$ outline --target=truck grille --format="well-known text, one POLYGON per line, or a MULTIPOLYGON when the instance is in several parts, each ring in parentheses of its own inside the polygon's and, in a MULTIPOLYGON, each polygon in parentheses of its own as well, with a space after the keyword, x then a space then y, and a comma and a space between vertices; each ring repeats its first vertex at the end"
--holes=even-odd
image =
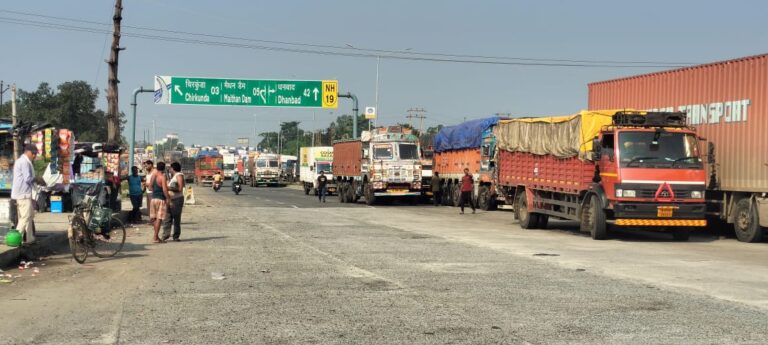
MULTIPOLYGON (((655 198, 656 193, 658 189, 641 189, 637 191, 637 198, 655 198)), ((673 188, 673 191, 676 199, 685 199, 691 197, 691 190, 681 190, 673 188)))

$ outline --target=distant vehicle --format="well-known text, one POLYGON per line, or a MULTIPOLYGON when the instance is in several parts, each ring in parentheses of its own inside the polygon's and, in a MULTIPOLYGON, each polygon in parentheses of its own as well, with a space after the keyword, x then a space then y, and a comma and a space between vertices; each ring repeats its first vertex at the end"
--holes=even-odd
POLYGON ((236 168, 236 158, 235 154, 231 153, 223 153, 223 174, 225 179, 231 179, 233 175, 236 168))
POLYGON ((179 162, 182 168, 182 172, 185 178, 185 182, 193 182, 195 179, 195 157, 182 157, 179 162))
POLYGON ((274 154, 261 154, 250 164, 251 170, 251 186, 254 187, 261 185, 275 186, 279 185, 280 170, 279 159, 278 155, 274 154))
POLYGON ((382 198, 405 198, 416 204, 421 197, 422 182, 421 175, 421 164, 418 138, 409 129, 396 126, 379 128, 369 131, 363 131, 360 139, 340 141, 333 144, 333 174, 338 186, 338 192, 341 202, 355 202, 361 197, 365 198, 366 204, 370 205, 375 203, 382 198))
POLYGON ((288 183, 295 182, 296 178, 296 167, 298 159, 296 156, 288 155, 279 155, 280 167, 280 180, 288 183))
POLYGON ((213 181, 213 176, 218 172, 223 170, 223 158, 217 151, 201 151, 196 158, 195 163, 195 183, 200 186, 212 185, 213 181))
POLYGON ((328 178, 327 191, 329 195, 336 192, 336 184, 333 178, 332 170, 333 156, 333 147, 327 146, 321 147, 302 147, 300 150, 300 156, 301 160, 300 165, 299 178, 302 183, 305 194, 310 194, 317 195, 317 181, 320 171, 323 171, 328 178))

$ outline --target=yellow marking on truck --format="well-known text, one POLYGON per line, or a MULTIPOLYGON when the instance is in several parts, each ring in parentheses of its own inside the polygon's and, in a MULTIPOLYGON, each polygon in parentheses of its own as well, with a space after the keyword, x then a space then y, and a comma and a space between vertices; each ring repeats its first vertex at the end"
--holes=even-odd
POLYGON ((611 177, 618 177, 618 174, 616 173, 600 173, 600 176, 611 177))
POLYGON ((615 219, 615 225, 624 226, 675 226, 698 227, 703 227, 707 225, 707 220, 697 220, 675 219, 664 220, 662 219, 615 219))

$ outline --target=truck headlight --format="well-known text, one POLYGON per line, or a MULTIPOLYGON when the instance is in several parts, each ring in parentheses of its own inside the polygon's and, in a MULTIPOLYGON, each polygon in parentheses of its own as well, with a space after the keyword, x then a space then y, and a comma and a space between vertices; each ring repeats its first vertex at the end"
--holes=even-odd
POLYGON ((636 197, 636 191, 634 190, 630 190, 616 189, 616 197, 632 198, 636 197))
POLYGON ((373 180, 376 181, 380 181, 382 179, 382 175, 378 173, 377 173, 373 175, 373 180))
POLYGON ((691 194, 691 198, 696 199, 703 199, 704 195, 703 191, 692 191, 691 194))

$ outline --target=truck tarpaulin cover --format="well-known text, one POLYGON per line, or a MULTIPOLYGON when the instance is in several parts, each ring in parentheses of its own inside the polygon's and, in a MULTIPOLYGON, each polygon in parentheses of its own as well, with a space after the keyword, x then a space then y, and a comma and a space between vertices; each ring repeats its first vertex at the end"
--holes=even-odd
POLYGON ((559 158, 568 158, 577 156, 581 159, 586 159, 586 153, 592 150, 592 139, 599 134, 601 127, 612 124, 612 116, 618 111, 610 110, 608 111, 582 111, 575 115, 551 117, 525 118, 500 121, 494 130, 499 149, 512 152, 524 152, 539 155, 552 155, 559 158))
POLYGON ((465 122, 458 125, 443 128, 436 135, 434 141, 434 151, 437 152, 470 148, 479 148, 482 144, 482 136, 484 131, 498 123, 501 118, 497 117, 489 117, 491 118, 478 119, 465 122))

